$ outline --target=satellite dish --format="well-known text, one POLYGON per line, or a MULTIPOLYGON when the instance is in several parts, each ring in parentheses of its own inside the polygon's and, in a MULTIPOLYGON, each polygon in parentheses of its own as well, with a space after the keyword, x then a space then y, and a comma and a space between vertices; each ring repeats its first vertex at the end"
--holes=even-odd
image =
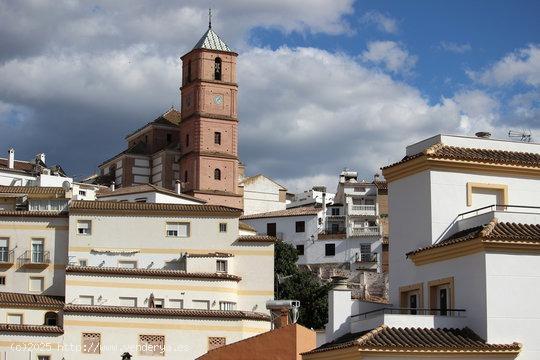
POLYGON ((508 132, 508 136, 510 139, 528 143, 532 141, 532 135, 530 130, 526 131, 525 130, 521 131, 517 131, 511 130, 508 132))
POLYGON ((69 181, 65 180, 67 181, 63 181, 62 186, 62 187, 66 192, 70 190, 71 189, 71 185, 69 181))

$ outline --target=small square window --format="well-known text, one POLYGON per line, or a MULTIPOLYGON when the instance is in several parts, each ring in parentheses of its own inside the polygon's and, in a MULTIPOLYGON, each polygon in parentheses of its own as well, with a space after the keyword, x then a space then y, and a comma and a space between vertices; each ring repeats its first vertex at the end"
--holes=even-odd
POLYGON ((305 221, 296 221, 296 231, 297 233, 301 233, 305 232, 305 221))
POLYGON ((325 247, 325 256, 335 256, 335 244, 326 244, 325 247))
POLYGON ((166 226, 166 236, 171 237, 189 237, 189 223, 167 223, 166 226))
POLYGON ((216 263, 216 270, 217 272, 221 272, 226 273, 227 271, 227 260, 217 260, 216 263))
POLYGON ((84 196, 86 196, 86 191, 82 190, 79 190, 79 195, 84 196))
POLYGON ((236 303, 234 302, 224 301, 220 301, 219 306, 220 304, 220 310, 236 310, 236 303))
POLYGON ((10 324, 16 324, 20 325, 23 324, 23 315, 21 314, 7 314, 7 323, 10 324))
POLYGON ((91 233, 91 221, 89 220, 81 220, 77 221, 77 233, 80 235, 90 235, 91 233))
POLYGON ((164 299, 160 298, 161 299, 154 299, 154 307, 157 308, 164 308, 164 299))
POLYGON ((304 255, 304 245, 296 245, 296 250, 298 255, 300 256, 304 255))
POLYGON ((84 267, 88 266, 87 261, 87 259, 79 259, 79 266, 84 266, 84 267))
POLYGON ((6 278, 5 276, 1 276, 0 279, 0 285, 6 285, 6 278))
POLYGON ((221 132, 215 132, 214 135, 214 143, 220 145, 221 143, 221 132))
POLYGON ((34 292, 42 292, 44 287, 44 278, 42 277, 30 277, 29 282, 29 291, 34 292))
POLYGON ((220 223, 219 225, 219 229, 220 233, 224 233, 227 232, 227 223, 220 223))
POLYGON ((226 345, 226 338, 224 337, 209 337, 208 340, 208 349, 209 351, 226 345))

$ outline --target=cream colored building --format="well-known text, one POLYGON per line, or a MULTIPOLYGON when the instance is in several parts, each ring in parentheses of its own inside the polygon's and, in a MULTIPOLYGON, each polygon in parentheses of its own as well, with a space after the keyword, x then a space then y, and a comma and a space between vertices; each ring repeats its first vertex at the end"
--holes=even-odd
POLYGON ((243 197, 244 215, 263 213, 274 211, 285 210, 286 206, 286 195, 287 189, 270 178, 262 174, 243 178, 238 185, 243 188, 243 197))

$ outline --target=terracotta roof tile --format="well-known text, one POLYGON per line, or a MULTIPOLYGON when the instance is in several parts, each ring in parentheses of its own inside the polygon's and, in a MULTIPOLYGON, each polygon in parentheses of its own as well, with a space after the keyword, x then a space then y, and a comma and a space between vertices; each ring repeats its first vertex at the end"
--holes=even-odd
POLYGON ((62 212, 52 211, 0 211, 0 216, 5 217, 61 217, 68 217, 68 213, 63 211, 62 212))
POLYGON ((2 168, 7 170, 14 171, 13 170, 21 172, 32 172, 33 170, 34 164, 31 163, 31 162, 15 160, 14 163, 14 169, 9 169, 8 166, 8 159, 4 158, 0 158, 0 168, 2 168))
POLYGON ((245 215, 240 218, 242 220, 250 219, 267 218, 280 217, 301 216, 312 215, 316 215, 323 209, 312 207, 299 207, 297 208, 292 208, 288 209, 256 214, 245 215))
POLYGON ((234 257, 234 254, 228 253, 219 252, 215 252, 213 253, 199 254, 193 253, 189 253, 185 256, 192 258, 214 258, 218 257, 219 258, 230 257, 234 257))
POLYGON ((239 229, 242 230, 256 232, 256 229, 251 226, 248 224, 244 222, 240 221, 239 224, 239 229))
POLYGON ((57 197, 65 197, 65 190, 61 187, 49 187, 27 186, 0 186, 0 194, 15 194, 38 195, 49 195, 57 197))
POLYGON ((521 243, 532 243, 540 245, 540 224, 527 224, 503 222, 498 222, 497 219, 492 219, 490 223, 460 231, 442 240, 438 243, 412 251, 406 254, 408 256, 414 255, 424 251, 447 246, 475 239, 480 239, 485 242, 498 242, 521 243))
POLYGON ((278 240, 276 238, 271 236, 265 235, 245 235, 237 238, 238 243, 239 242, 267 242, 274 243, 278 240))
POLYGON ((74 273, 72 274, 101 274, 120 275, 139 276, 160 277, 179 278, 202 279, 217 280, 240 281, 242 277, 225 273, 186 272, 181 270, 159 269, 144 269, 140 268, 136 269, 126 268, 102 267, 83 266, 66 266, 66 274, 74 273))
POLYGON ((81 313, 104 314, 116 314, 139 315, 164 316, 173 316, 193 318, 227 318, 253 320, 270 321, 270 316, 266 314, 248 311, 230 310, 209 310, 189 309, 167 308, 132 307, 112 306, 90 305, 79 305, 67 304, 64 308, 64 313, 81 313))
POLYGON ((36 325, 30 325, 8 324, 0 324, 0 332, 6 332, 29 333, 45 333, 60 334, 64 334, 64 329, 58 326, 36 325))
POLYGON ((102 198, 121 195, 133 194, 151 192, 156 192, 197 202, 202 203, 207 203, 204 200, 190 196, 186 194, 179 194, 171 190, 158 186, 151 184, 145 184, 143 185, 124 187, 118 188, 113 191, 108 188, 100 189, 96 194, 97 198, 102 198))
POLYGON ((489 163, 502 164, 540 168, 540 153, 533 153, 509 151, 486 149, 470 148, 450 146, 444 145, 439 143, 434 145, 420 153, 405 157, 400 161, 382 168, 387 169, 420 157, 424 156, 431 159, 437 159, 460 160, 484 163, 489 163))
POLYGON ((506 352, 515 353, 520 351, 521 345, 515 342, 511 344, 488 344, 470 329, 466 327, 462 329, 432 328, 396 328, 383 325, 371 331, 347 334, 330 343, 325 344, 318 348, 303 354, 308 354, 350 347, 358 347, 359 351, 366 350, 373 351, 382 350, 405 351, 409 352, 414 350, 423 351, 433 350, 439 352, 506 352))
POLYGON ((0 306, 7 307, 29 307, 27 306, 51 309, 58 309, 64 307, 64 297, 56 296, 43 295, 29 294, 6 292, 0 292, 0 306))
POLYGON ((92 211, 116 211, 135 212, 139 214, 142 212, 168 212, 189 214, 190 213, 213 213, 240 214, 241 210, 234 208, 219 205, 177 204, 153 203, 124 202, 110 201, 80 201, 71 201, 69 209, 71 211, 79 211, 83 210, 92 211))

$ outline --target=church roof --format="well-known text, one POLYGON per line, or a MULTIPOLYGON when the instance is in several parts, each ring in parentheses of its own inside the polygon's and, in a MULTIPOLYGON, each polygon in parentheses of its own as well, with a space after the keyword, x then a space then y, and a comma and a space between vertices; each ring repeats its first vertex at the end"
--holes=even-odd
POLYGON ((211 27, 210 27, 197 43, 193 49, 205 49, 223 51, 232 52, 233 50, 213 31, 211 27))

